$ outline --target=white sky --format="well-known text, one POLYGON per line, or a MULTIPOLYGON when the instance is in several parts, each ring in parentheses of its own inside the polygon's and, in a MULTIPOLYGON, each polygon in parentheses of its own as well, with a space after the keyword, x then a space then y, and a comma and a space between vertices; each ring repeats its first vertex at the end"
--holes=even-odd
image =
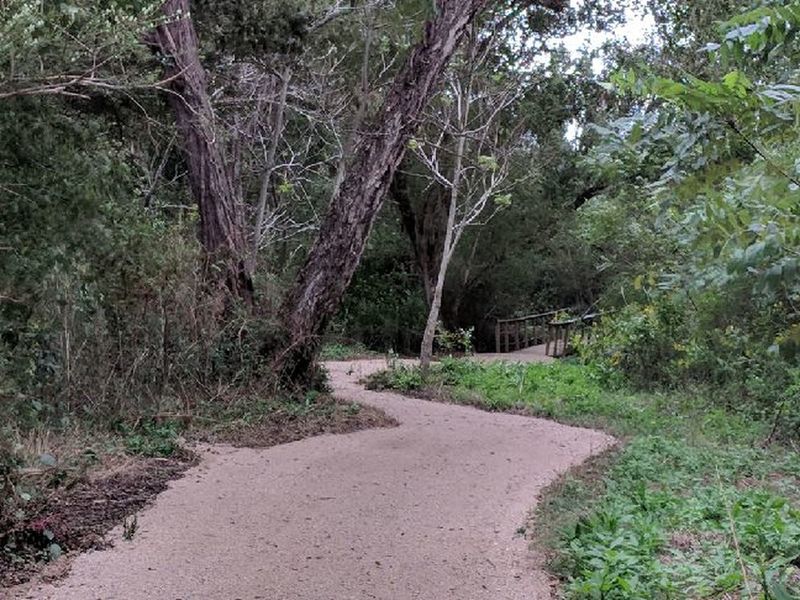
MULTIPOLYGON (((574 56, 579 55, 581 51, 597 49, 610 40, 624 38, 630 47, 634 47, 644 44, 653 36, 655 24, 653 17, 649 12, 642 14, 630 12, 625 23, 607 32, 599 32, 588 30, 582 30, 561 39, 565 48, 574 56)), ((577 121, 573 120, 568 126, 564 136, 571 143, 575 143, 583 131, 577 121)), ((595 74, 600 75, 604 69, 604 63, 602 55, 593 59, 592 67, 595 74)))
MULTIPOLYGON (((631 47, 635 47, 644 43, 652 36, 655 23, 653 17, 649 12, 642 14, 631 11, 627 16, 627 22, 609 31, 601 32, 582 30, 561 39, 564 45, 573 55, 579 54, 582 49, 597 49, 610 40, 624 38, 631 47)), ((598 75, 603 69, 603 61, 598 56, 593 63, 593 69, 598 75)))

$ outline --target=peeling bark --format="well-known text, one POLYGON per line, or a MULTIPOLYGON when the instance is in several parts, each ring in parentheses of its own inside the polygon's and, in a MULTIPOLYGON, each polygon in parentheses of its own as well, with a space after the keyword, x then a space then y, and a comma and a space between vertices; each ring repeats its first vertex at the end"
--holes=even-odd
POLYGON ((418 123, 422 111, 434 94, 443 72, 457 48, 469 25, 491 0, 438 0, 436 18, 426 24, 423 38, 411 52, 388 92, 382 107, 366 129, 358 137, 354 150, 354 157, 338 191, 333 197, 317 237, 295 282, 284 303, 283 316, 288 338, 288 346, 278 361, 284 377, 293 381, 305 381, 311 373, 321 334, 336 311, 358 265, 372 227, 389 189, 392 179, 418 123))
POLYGON ((208 95, 206 75, 200 61, 198 39, 191 17, 189 0, 166 0, 161 9, 165 22, 156 28, 147 41, 150 46, 160 54, 163 62, 165 79, 169 81, 168 103, 173 112, 188 173, 190 187, 199 209, 200 223, 199 238, 207 257, 206 280, 213 293, 228 292, 248 303, 252 303, 253 295, 252 278, 246 264, 246 241, 243 208, 215 126, 215 115, 208 95))

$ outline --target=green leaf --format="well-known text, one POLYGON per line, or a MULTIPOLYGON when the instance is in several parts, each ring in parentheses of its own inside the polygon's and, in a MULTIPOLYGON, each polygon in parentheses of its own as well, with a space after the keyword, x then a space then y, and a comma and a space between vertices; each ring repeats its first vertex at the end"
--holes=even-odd
POLYGON ((509 194, 505 194, 499 195, 494 197, 493 201, 495 205, 503 208, 511 206, 512 202, 512 196, 509 192, 509 194))
POLYGON ((480 155, 478 158, 478 164, 482 169, 487 170, 496 170, 499 168, 499 164, 494 156, 486 155, 480 155))

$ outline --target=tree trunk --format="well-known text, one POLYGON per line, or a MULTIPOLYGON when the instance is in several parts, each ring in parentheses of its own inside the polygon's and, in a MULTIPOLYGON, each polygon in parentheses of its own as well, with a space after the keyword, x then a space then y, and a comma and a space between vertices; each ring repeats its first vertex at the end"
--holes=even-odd
POLYGON ((443 292, 446 276, 447 269, 452 255, 446 252, 442 257, 441 262, 432 296, 428 317, 421 347, 420 358, 420 365, 423 371, 427 371, 430 367, 433 355, 433 346, 441 308, 443 292))
POLYGON ((422 284, 426 303, 429 308, 432 304, 436 280, 444 246, 449 202, 449 195, 442 185, 433 185, 427 195, 418 206, 414 206, 407 178, 404 174, 396 172, 390 192, 396 203, 400 214, 403 228, 411 243, 422 284))
POLYGON ((214 292, 229 292, 248 302, 252 303, 253 289, 251 275, 246 265, 246 251, 243 210, 215 128, 214 112, 207 91, 206 75, 199 58, 198 38, 191 18, 189 0, 165 0, 161 10, 167 21, 155 29, 147 42, 162 55, 166 79, 170 80, 167 98, 174 115, 183 153, 188 169, 190 188, 199 208, 200 224, 199 238, 207 257, 206 279, 214 292))
POLYGON ((434 93, 443 71, 456 49, 468 26, 490 0, 438 0, 436 18, 426 24, 423 39, 411 52, 388 92, 382 107, 366 131, 360 134, 354 149, 354 157, 340 188, 333 197, 316 239, 284 305, 284 321, 288 336, 288 347, 278 359, 283 376, 293 381, 305 381, 311 373, 319 344, 319 337, 337 309, 358 265, 371 229, 384 200, 396 169, 417 126, 417 120, 434 93))
POLYGON ((450 199, 444 245, 431 304, 421 347, 420 358, 420 365, 423 371, 427 371, 432 360, 434 339, 439 319, 443 292, 447 270, 460 236, 460 232, 456 230, 456 220, 461 179, 466 142, 465 128, 468 116, 468 109, 470 98, 465 98, 460 121, 461 128, 456 147, 450 193, 450 199))

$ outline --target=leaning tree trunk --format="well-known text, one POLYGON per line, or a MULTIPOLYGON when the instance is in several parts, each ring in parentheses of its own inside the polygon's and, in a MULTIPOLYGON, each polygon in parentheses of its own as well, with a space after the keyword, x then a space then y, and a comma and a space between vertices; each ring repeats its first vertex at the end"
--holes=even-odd
POLYGON ((169 81, 168 101, 174 116, 188 170, 190 188, 199 208, 200 224, 199 238, 207 257, 206 281, 215 292, 229 292, 251 304, 253 293, 252 278, 245 261, 246 253, 243 208, 215 128, 214 112, 207 91, 206 75, 199 58, 198 38, 191 17, 189 0, 166 0, 161 9, 166 21, 156 28, 147 42, 162 55, 165 76, 169 81))
POLYGON ((444 70, 469 25, 490 0, 437 0, 437 18, 426 24, 423 38, 411 52, 388 92, 382 107, 369 127, 359 136, 347 174, 338 191, 333 197, 316 239, 284 305, 284 320, 288 336, 288 347, 278 359, 284 377, 294 381, 304 381, 310 374, 319 344, 319 337, 337 309, 358 265, 371 229, 384 200, 396 169, 417 126, 417 120, 434 93, 444 70))

